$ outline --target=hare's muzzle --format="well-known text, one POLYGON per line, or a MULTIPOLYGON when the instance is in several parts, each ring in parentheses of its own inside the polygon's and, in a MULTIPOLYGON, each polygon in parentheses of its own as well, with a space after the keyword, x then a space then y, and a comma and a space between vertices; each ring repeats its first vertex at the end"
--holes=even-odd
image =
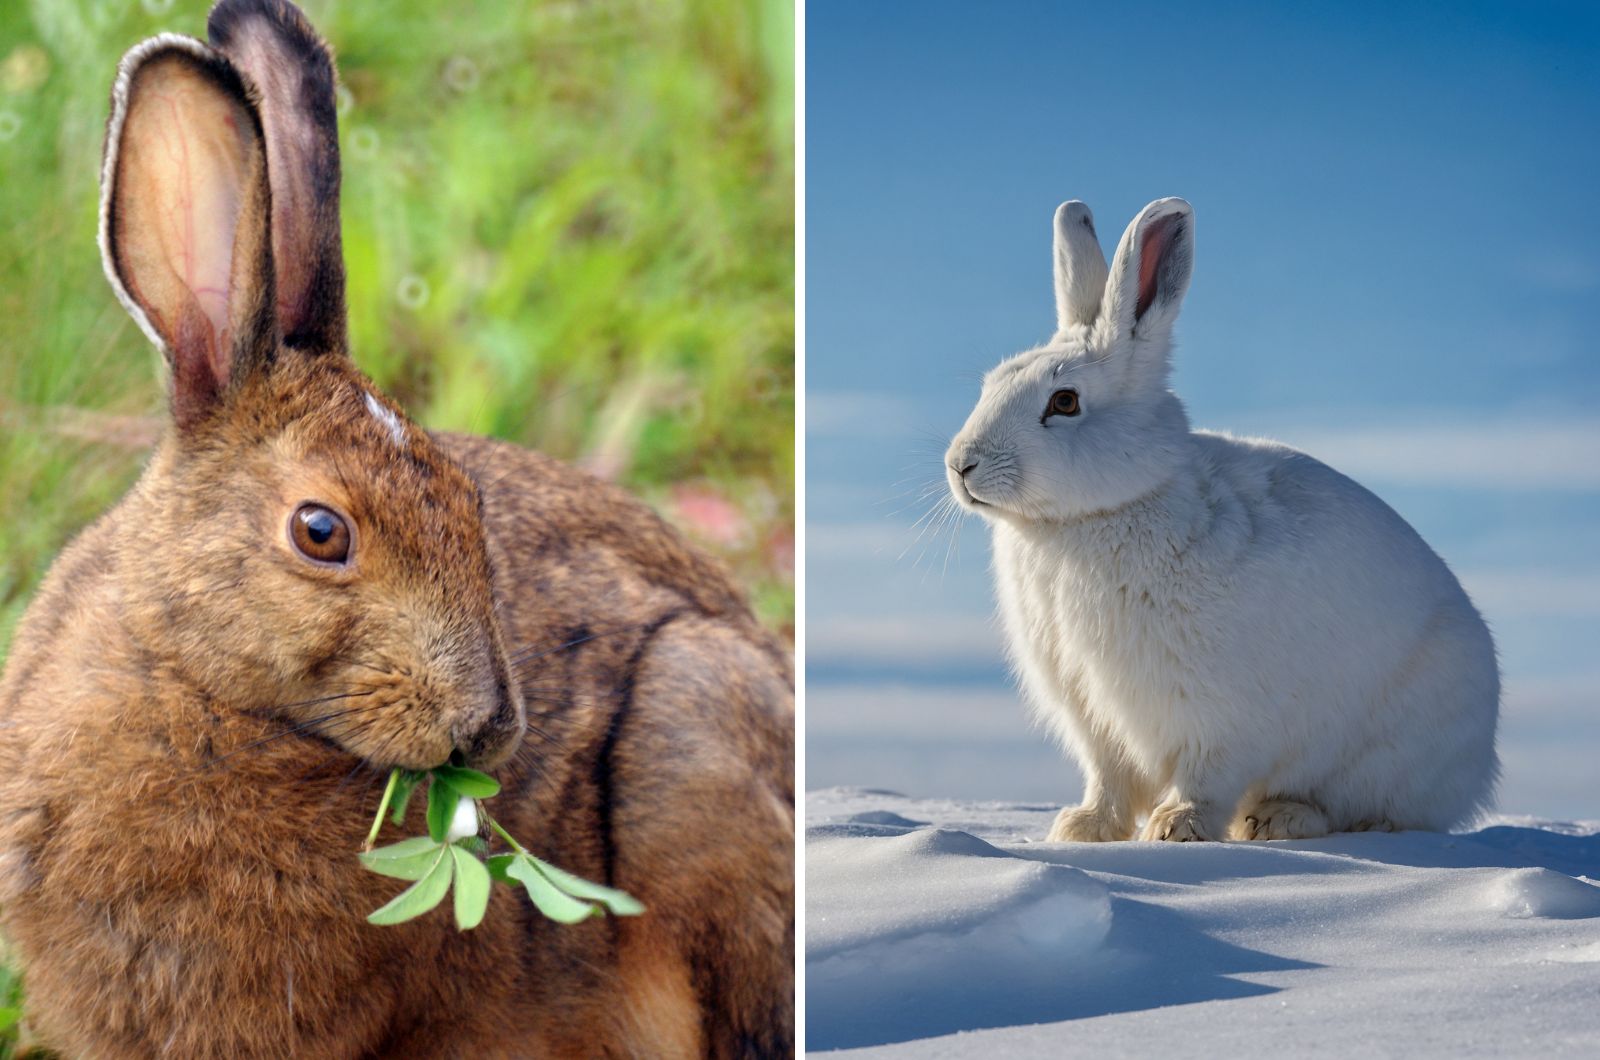
POLYGON ((959 436, 951 445, 945 455, 946 478, 951 492, 957 501, 968 506, 983 505, 971 490, 971 479, 980 469, 983 459, 976 446, 959 436))

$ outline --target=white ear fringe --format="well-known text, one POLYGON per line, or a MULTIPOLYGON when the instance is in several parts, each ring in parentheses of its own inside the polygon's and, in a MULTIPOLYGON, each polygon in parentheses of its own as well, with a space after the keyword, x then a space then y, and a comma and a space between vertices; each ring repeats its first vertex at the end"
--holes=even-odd
POLYGON ((163 33, 137 44, 126 53, 120 62, 112 91, 112 110, 109 122, 102 168, 98 228, 98 239, 104 272, 117 298, 135 322, 170 364, 172 352, 147 315, 134 299, 117 273, 111 247, 110 217, 122 133, 127 114, 132 79, 142 65, 156 53, 173 49, 185 51, 206 62, 219 62, 220 56, 203 42, 181 34, 163 33))

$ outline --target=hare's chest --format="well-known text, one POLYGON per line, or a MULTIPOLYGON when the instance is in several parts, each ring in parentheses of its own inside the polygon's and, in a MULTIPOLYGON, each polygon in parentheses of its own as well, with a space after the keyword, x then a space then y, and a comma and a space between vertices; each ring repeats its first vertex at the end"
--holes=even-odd
POLYGON ((1100 637, 1095 625, 1106 617, 1094 603, 1103 593, 1084 572, 1011 535, 996 534, 997 597, 1011 648, 1018 661, 1032 661, 1063 677, 1069 677, 1095 654, 1100 637))
POLYGON ((1166 744, 1178 712, 1174 708, 1193 693, 1195 652, 1205 637, 1182 607, 1170 598, 1170 575, 1118 556, 1073 556, 1016 535, 997 533, 995 542, 998 600, 1014 658, 1035 701, 1059 706, 1096 731, 1119 733, 1132 744, 1166 744))

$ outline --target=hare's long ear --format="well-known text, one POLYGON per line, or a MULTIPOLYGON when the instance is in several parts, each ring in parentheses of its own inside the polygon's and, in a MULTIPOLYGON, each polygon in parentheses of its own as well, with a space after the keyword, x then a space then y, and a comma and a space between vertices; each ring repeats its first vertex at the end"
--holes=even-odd
POLYGON ((298 9, 286 0, 221 0, 208 17, 209 42, 236 65, 259 92, 259 109, 265 133, 272 199, 272 226, 279 325, 284 345, 317 353, 346 351, 345 279, 340 232, 340 169, 333 60, 329 48, 298 9))
POLYGON ((166 355, 173 372, 172 414, 185 428, 207 416, 232 381, 272 359, 276 350, 266 157, 260 123, 244 82, 228 61, 197 40, 164 34, 136 46, 123 58, 114 87, 102 178, 100 241, 105 270, 115 292, 138 324, 166 355))
POLYGON ((1073 326, 1092 324, 1099 313, 1108 273, 1107 265, 1095 231, 1092 213, 1085 203, 1074 200, 1062 204, 1056 211, 1054 221, 1054 273, 1058 334, 1073 326))
POLYGON ((1164 379, 1171 332, 1192 275, 1194 256, 1193 212, 1189 204, 1181 198, 1166 198, 1147 205, 1128 227, 1114 256, 1103 309, 1104 321, 1119 336, 1141 340, 1135 355, 1160 362, 1151 365, 1164 379))

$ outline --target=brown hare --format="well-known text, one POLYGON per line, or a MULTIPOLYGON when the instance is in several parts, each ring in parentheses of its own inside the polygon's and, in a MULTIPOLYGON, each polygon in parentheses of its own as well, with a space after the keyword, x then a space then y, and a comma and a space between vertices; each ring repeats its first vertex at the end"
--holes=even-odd
MULTIPOLYGON (((729 577, 636 500, 580 472, 508 443, 422 431, 360 373, 347 351, 331 53, 296 8, 281 0, 223 0, 209 16, 209 42, 163 34, 130 50, 115 79, 102 180, 101 249, 112 288, 171 364, 171 423, 138 484, 62 553, 18 628, 0 687, 0 927, 25 978, 27 1016, 41 1044, 71 1057, 647 1057, 788 1055, 793 1039, 793 672, 789 653, 758 624, 729 577), (356 860, 377 799, 367 779, 456 757, 498 776, 494 815, 541 858, 639 897, 646 915, 563 926, 542 918, 520 892, 498 888, 481 927, 459 933, 444 907, 400 926, 372 927, 363 918, 399 889, 356 860)), ((385 825, 384 843, 420 833, 421 799, 402 828, 385 825)))

